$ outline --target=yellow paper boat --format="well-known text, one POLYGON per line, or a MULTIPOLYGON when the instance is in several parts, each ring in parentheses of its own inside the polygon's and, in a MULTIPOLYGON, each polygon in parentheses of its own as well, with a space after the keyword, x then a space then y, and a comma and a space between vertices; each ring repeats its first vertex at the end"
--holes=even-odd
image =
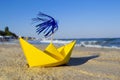
POLYGON ((62 65, 68 63, 69 59, 70 59, 71 53, 76 42, 77 41, 73 41, 68 44, 65 44, 67 45, 61 47, 57 49, 51 42, 44 51, 38 49, 34 46, 21 38, 19 38, 20 43, 23 50, 24 54, 26 57, 28 63, 30 67, 41 66, 42 68, 42 66, 46 67, 51 66, 57 66, 62 65))

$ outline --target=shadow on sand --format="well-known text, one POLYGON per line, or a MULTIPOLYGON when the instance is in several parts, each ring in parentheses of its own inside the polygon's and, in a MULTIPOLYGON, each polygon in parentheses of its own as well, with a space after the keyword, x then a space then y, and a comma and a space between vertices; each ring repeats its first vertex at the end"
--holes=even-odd
POLYGON ((72 57, 69 62, 68 65, 70 66, 74 66, 81 65, 87 62, 88 60, 93 59, 99 57, 99 55, 91 55, 93 56, 81 57, 75 57, 77 58, 72 57))

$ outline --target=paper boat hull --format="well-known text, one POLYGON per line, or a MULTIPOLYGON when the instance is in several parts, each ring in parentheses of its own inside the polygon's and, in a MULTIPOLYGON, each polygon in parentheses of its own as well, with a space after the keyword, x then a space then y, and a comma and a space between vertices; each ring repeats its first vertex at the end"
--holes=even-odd
POLYGON ((71 54, 72 51, 74 47, 76 41, 74 41, 66 45, 59 48, 56 48, 51 42, 46 49, 44 50, 46 51, 43 51, 39 49, 38 49, 34 46, 21 38, 19 40, 25 56, 30 67, 41 66, 42 68, 42 66, 46 67, 51 66, 57 66, 65 64, 69 61, 71 54))

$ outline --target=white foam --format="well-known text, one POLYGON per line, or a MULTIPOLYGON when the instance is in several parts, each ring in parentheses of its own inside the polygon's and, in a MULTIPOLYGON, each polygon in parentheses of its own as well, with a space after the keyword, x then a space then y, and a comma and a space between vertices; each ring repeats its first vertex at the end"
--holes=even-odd
MULTIPOLYGON (((120 47, 114 46, 102 46, 101 43, 100 43, 97 41, 82 41, 78 44, 75 45, 77 46, 86 47, 99 48, 103 48, 116 49, 120 49, 120 47)), ((104 43, 106 41, 101 42, 104 43)))
MULTIPOLYGON (((61 44, 66 44, 72 42, 70 41, 57 40, 53 40, 52 43, 61 44)), ((44 43, 50 43, 52 41, 50 40, 42 40, 39 42, 44 43)))

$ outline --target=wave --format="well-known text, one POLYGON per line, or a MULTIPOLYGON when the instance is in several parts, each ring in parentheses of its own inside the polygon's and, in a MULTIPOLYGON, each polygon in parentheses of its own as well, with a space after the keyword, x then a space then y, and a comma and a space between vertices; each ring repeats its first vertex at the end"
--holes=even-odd
MULTIPOLYGON (((66 44, 72 42, 70 41, 58 40, 53 40, 52 43, 59 44, 66 44)), ((39 42, 43 43, 50 43, 52 41, 50 40, 43 40, 39 42)))
POLYGON ((85 47, 98 48, 109 48, 113 49, 111 48, 116 49, 120 49, 120 47, 114 46, 106 46, 98 45, 94 45, 86 44, 88 45, 84 44, 85 45, 81 44, 76 44, 75 46, 85 47))
MULTIPOLYGON (((120 38, 90 38, 88 39, 63 39, 53 40, 52 42, 55 44, 65 44, 69 43, 74 40, 76 40, 76 45, 75 46, 85 47, 89 47, 100 48, 109 48, 120 49, 120 38)), ((44 43, 49 43, 52 41, 50 40, 42 40, 39 42, 44 43)))
POLYGON ((85 47, 89 47, 102 48, 109 48, 120 49, 120 40, 111 40, 107 39, 109 40, 92 40, 88 41, 90 40, 86 41, 78 41, 80 42, 75 45, 77 46, 85 47))
MULTIPOLYGON (((69 43, 74 40, 76 40, 76 45, 74 46, 78 47, 76 46, 85 47, 102 48, 109 48, 120 49, 120 38, 89 38, 87 39, 57 39, 53 40, 52 43, 60 45, 64 45, 69 43)), ((52 41, 51 40, 41 39, 43 40, 28 40, 29 43, 30 41, 30 43, 39 45, 40 44, 48 44, 52 41)), ((14 41, 4 42, 0 42, 0 44, 14 44, 15 43, 16 44, 20 42, 17 40, 12 40, 14 41)))

